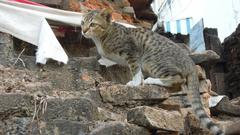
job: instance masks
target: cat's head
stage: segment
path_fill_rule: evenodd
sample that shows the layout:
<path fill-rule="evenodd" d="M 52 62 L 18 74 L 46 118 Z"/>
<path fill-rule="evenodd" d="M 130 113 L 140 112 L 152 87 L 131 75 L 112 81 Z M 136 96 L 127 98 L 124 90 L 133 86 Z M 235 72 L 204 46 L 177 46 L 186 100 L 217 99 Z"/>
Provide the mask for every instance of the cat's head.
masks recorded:
<path fill-rule="evenodd" d="M 83 19 L 81 23 L 82 33 L 86 38 L 96 38 L 101 36 L 106 30 L 109 25 L 111 25 L 111 13 L 109 9 L 104 9 L 100 11 L 98 10 L 91 11 L 85 14 L 84 13 Z"/>

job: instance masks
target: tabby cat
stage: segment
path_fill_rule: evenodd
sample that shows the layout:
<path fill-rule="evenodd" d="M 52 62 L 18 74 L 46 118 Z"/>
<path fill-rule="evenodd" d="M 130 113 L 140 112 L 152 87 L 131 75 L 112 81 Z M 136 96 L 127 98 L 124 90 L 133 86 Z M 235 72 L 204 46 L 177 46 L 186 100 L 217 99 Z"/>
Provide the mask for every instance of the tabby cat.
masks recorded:
<path fill-rule="evenodd" d="M 169 87 L 179 84 L 183 86 L 187 85 L 189 98 L 192 102 L 192 106 L 196 114 L 200 120 L 202 124 L 208 128 L 214 135 L 222 135 L 224 134 L 205 112 L 202 104 L 200 99 L 199 88 L 199 82 L 194 62 L 192 60 L 180 47 L 173 42 L 166 38 L 149 30 L 142 28 L 127 28 L 119 24 L 115 23 L 111 21 L 111 13 L 107 10 L 95 11 L 91 11 L 85 14 L 81 25 L 82 29 L 82 34 L 87 38 L 91 38 L 95 42 L 98 52 L 104 59 L 108 59 L 121 65 L 125 65 L 129 66 L 132 76 L 132 80 L 126 84 L 132 86 L 138 86 L 142 84 L 154 84 Z M 144 81 L 143 78 L 147 78 Z"/>

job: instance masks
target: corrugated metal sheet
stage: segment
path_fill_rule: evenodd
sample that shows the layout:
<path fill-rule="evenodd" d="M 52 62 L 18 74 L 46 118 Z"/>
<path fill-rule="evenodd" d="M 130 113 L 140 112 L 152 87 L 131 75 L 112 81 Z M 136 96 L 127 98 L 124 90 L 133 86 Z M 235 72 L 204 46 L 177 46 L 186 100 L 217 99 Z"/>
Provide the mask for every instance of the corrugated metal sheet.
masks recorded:
<path fill-rule="evenodd" d="M 168 21 L 164 22 L 163 21 L 165 32 L 170 32 L 175 34 L 180 33 L 184 35 L 190 34 L 190 31 L 192 27 L 192 18 L 186 18 L 184 19 L 176 20 L 172 21 Z"/>

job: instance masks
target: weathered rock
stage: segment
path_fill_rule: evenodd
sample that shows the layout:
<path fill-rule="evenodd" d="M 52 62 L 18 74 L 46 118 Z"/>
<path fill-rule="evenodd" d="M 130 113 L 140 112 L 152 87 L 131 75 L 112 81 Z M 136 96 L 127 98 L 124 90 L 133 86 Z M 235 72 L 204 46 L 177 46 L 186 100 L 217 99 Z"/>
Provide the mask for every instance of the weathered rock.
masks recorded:
<path fill-rule="evenodd" d="M 12 37 L 8 34 L 0 32 L 0 57 L 1 59 L 0 64 L 5 64 L 10 62 L 13 57 L 14 53 L 13 44 Z"/>
<path fill-rule="evenodd" d="M 112 12 L 112 19 L 116 21 L 118 21 L 132 23 L 136 22 L 136 18 L 135 20 L 133 13 L 134 14 L 133 10 L 127 10 L 127 13 L 125 7 L 132 8 L 129 3 L 128 0 L 109 1 L 104 1 L 90 0 L 86 0 L 83 2 L 76 2 L 78 3 L 74 5 L 80 5 L 80 11 L 82 12 L 86 12 L 87 9 L 94 10 L 108 8 L 110 8 Z M 74 6 L 77 7 L 78 9 L 78 6 Z"/>
<path fill-rule="evenodd" d="M 98 107 L 99 116 L 99 120 L 102 121 L 124 121 L 125 117 L 123 115 L 117 114 L 102 108 Z"/>
<path fill-rule="evenodd" d="M 23 117 L 25 116 L 19 117 L 15 117 L 13 116 L 8 119 L 6 120 L 0 120 L 0 134 L 3 135 L 21 135 L 19 134 L 24 135 L 30 134 L 32 133 L 31 130 L 31 122 L 32 118 L 30 117 Z"/>
<path fill-rule="evenodd" d="M 236 122 L 235 122 L 232 124 L 226 127 L 225 134 L 228 135 L 238 135 L 240 132 L 240 120 Z"/>
<path fill-rule="evenodd" d="M 146 106 L 140 106 L 129 110 L 129 112 L 127 114 L 127 119 L 129 123 L 132 123 L 141 126 L 146 127 L 150 129 L 157 129 L 165 131 L 169 131 L 178 132 L 182 131 L 184 126 L 183 125 L 184 121 L 182 115 L 177 111 L 169 111 L 161 109 L 157 109 Z"/>
<path fill-rule="evenodd" d="M 10 117 L 17 116 L 31 116 L 31 111 L 33 111 L 31 107 L 32 106 L 31 102 L 33 98 L 29 95 L 23 94 L 0 94 L 0 120 L 6 119 Z"/>
<path fill-rule="evenodd" d="M 160 106 L 161 102 L 165 100 L 172 99 L 179 107 L 174 106 L 170 109 L 176 110 L 182 107 L 181 101 L 186 99 L 186 93 L 173 93 L 169 94 L 165 88 L 157 86 L 128 87 L 124 85 L 116 85 L 112 83 L 100 83 L 107 80 L 119 83 L 125 83 L 130 80 L 129 71 L 126 67 L 114 66 L 103 69 L 98 63 L 95 57 L 70 58 L 68 65 L 62 65 L 49 61 L 49 63 L 40 69 L 35 64 L 35 56 L 21 56 L 26 65 L 25 69 L 20 62 L 15 66 L 18 69 L 8 68 L 7 63 L 0 67 L 0 134 L 38 134 L 70 135 L 74 134 L 83 135 L 89 134 L 96 135 L 122 134 L 127 135 L 151 135 L 146 128 L 131 124 L 120 122 L 108 122 L 111 121 L 126 121 L 127 108 L 142 105 Z M 169 111 L 161 109 L 156 109 L 148 107 L 145 111 L 139 107 L 135 110 L 134 114 L 139 111 L 139 113 L 143 112 L 142 116 L 147 116 L 145 120 L 151 123 L 146 127 L 151 130 L 152 134 L 165 135 L 174 135 L 180 133 L 183 128 L 180 128 L 181 124 L 178 124 L 183 118 L 187 112 L 187 107 L 184 115 L 176 111 Z M 39 106 L 40 103 L 47 103 L 47 107 L 44 114 L 42 114 L 43 106 Z M 107 124 L 98 127 L 94 124 L 100 121 L 105 121 Z M 130 9 L 125 6 L 121 9 L 128 14 L 132 14 Z M 205 81 L 204 73 L 200 69 L 200 76 L 204 79 L 200 82 Z M 203 89 L 210 90 L 209 85 L 204 83 Z M 36 100 L 36 93 L 34 92 L 40 92 L 37 95 L 40 99 Z M 142 118 L 138 116 L 135 116 L 136 121 Z M 89 55 L 84 53 L 76 56 L 82 56 Z M 43 93 L 45 102 L 41 100 Z M 38 113 L 34 110 L 39 107 Z M 164 105 L 171 106 L 172 103 Z M 130 106 L 123 106 L 128 103 Z M 107 71 L 106 75 L 103 71 Z M 7 92 L 11 94 L 3 94 Z M 159 123 L 153 123 L 157 121 Z"/>
<path fill-rule="evenodd" d="M 204 36 L 205 46 L 207 50 L 212 50 L 217 53 L 220 57 L 219 61 L 218 59 L 217 61 L 204 63 L 202 64 L 206 70 L 208 78 L 211 80 L 212 86 L 212 90 L 218 93 L 219 94 L 226 95 L 224 83 L 224 72 L 226 72 L 225 64 L 225 60 L 223 60 L 223 47 L 219 38 L 218 37 L 218 33 L 216 28 L 204 28 L 203 34 Z"/>
<path fill-rule="evenodd" d="M 240 105 L 235 105 L 230 102 L 228 97 L 223 97 L 223 98 L 215 107 L 211 108 L 211 111 L 215 114 L 223 113 L 224 114 L 236 116 L 240 116 Z"/>
<path fill-rule="evenodd" d="M 55 120 L 48 122 L 38 120 L 32 121 L 32 118 L 30 117 L 15 117 L 8 119 L 9 120 L 0 121 L 0 134 L 3 135 L 11 134 L 12 135 L 16 135 L 20 134 L 25 135 L 31 134 L 38 135 L 85 135 L 89 133 L 91 129 L 94 125 L 92 122 L 81 122 L 77 121 L 59 120 Z"/>
<path fill-rule="evenodd" d="M 155 15 L 151 8 L 151 6 L 150 6 L 153 0 L 129 0 L 129 1 L 131 5 L 134 9 L 136 14 L 136 16 L 138 19 L 151 20 L 154 24 L 157 20 L 157 18 L 156 13 Z"/>
<path fill-rule="evenodd" d="M 179 132 L 172 132 L 159 130 L 157 130 L 152 134 L 157 135 L 179 135 Z"/>
<path fill-rule="evenodd" d="M 102 99 L 100 94 L 98 90 L 94 89 L 89 89 L 88 91 L 84 93 L 82 97 L 84 97 L 92 100 L 98 107 L 102 107 L 103 105 Z"/>
<path fill-rule="evenodd" d="M 133 103 L 137 101 L 162 101 L 168 98 L 169 96 L 169 95 L 166 89 L 162 87 L 156 86 L 145 86 L 135 87 L 131 87 L 124 85 L 113 85 L 109 83 L 103 83 L 99 85 L 99 90 L 104 103 L 105 102 L 111 103 L 115 105 L 120 105 L 129 104 Z"/>
<path fill-rule="evenodd" d="M 72 121 L 64 120 L 57 120 L 59 119 L 49 122 L 45 122 L 41 121 L 39 128 L 41 130 L 42 134 L 47 135 L 47 134 L 56 135 L 86 135 L 90 132 L 91 128 L 92 127 L 94 126 L 93 123 L 87 122 Z"/>
<path fill-rule="evenodd" d="M 0 44 L 4 44 L 12 42 L 11 41 L 11 36 L 9 34 L 0 32 Z"/>
<path fill-rule="evenodd" d="M 96 105 L 90 100 L 86 98 L 72 99 L 64 99 L 66 100 L 55 98 L 51 98 L 53 99 L 47 99 L 47 106 L 46 111 L 43 116 L 46 120 L 50 120 L 60 118 L 67 120 L 90 120 L 88 121 L 97 120 L 98 118 L 98 110 Z M 34 101 L 32 96 L 24 94 L 0 94 L 0 119 L 5 119 L 9 117 L 10 116 L 27 116 L 32 117 L 34 112 Z"/>
<path fill-rule="evenodd" d="M 111 122 L 101 125 L 95 129 L 89 134 L 91 135 L 150 135 L 150 133 L 146 128 L 140 127 L 135 125 L 122 122 Z"/>
<path fill-rule="evenodd" d="M 103 77 L 97 72 L 95 72 L 99 70 L 99 65 L 98 65 L 96 57 L 88 57 L 74 58 L 69 60 L 68 65 L 60 66 L 56 64 L 52 63 L 48 64 L 41 68 L 42 72 L 39 72 L 39 68 L 35 64 L 35 58 L 30 56 L 24 56 L 20 57 L 26 62 L 26 67 L 32 70 L 31 72 L 27 71 L 26 73 L 20 70 L 20 71 L 13 69 L 11 70 L 14 70 L 18 73 L 26 74 L 32 78 L 31 82 L 25 83 L 23 84 L 26 85 L 29 83 L 35 84 L 37 80 L 39 85 L 40 83 L 42 87 L 31 87 L 30 90 L 35 91 L 40 89 L 49 92 L 55 89 L 59 89 L 67 91 L 85 91 L 94 87 L 95 87 L 95 83 L 98 82 L 103 81 Z M 24 76 L 20 78 L 22 79 L 23 78 L 24 80 Z M 47 85 L 45 84 L 50 83 Z M 32 86 L 34 85 L 29 84 Z"/>
<path fill-rule="evenodd" d="M 69 65 L 67 65 L 61 68 L 51 69 L 50 67 L 46 67 L 44 72 L 38 75 L 41 77 L 45 74 L 46 78 L 45 80 L 50 81 L 55 89 L 59 89 L 75 91 L 82 91 L 95 87 L 95 81 L 99 81 L 103 78 L 94 70 L 98 70 L 99 66 L 98 67 L 97 59 L 94 57 L 83 57 L 79 58 L 76 58 L 69 61 Z"/>
<path fill-rule="evenodd" d="M 239 105 L 240 107 L 240 97 L 238 97 L 233 99 L 232 98 L 231 103 L 235 105 Z"/>
<path fill-rule="evenodd" d="M 231 98 L 235 98 L 240 96 L 240 90 L 239 92 L 240 86 L 240 54 L 240 39 L 239 41 L 240 35 L 240 24 L 239 24 L 235 32 L 233 32 L 230 36 L 225 39 L 222 45 L 224 46 L 224 60 L 226 61 L 225 66 L 226 69 L 224 70 L 226 71 L 225 76 L 225 86 L 224 90 L 225 90 L 227 95 Z"/>
<path fill-rule="evenodd" d="M 200 53 L 192 53 L 188 55 L 193 59 L 193 60 L 195 63 L 196 64 L 200 64 L 206 62 L 210 62 L 208 63 L 213 62 L 217 62 L 215 61 L 220 60 L 220 56 L 215 52 L 211 50 L 208 50 L 204 51 Z"/>
<path fill-rule="evenodd" d="M 198 65 L 194 66 L 196 67 L 198 73 L 198 77 L 200 81 L 201 80 L 207 79 L 205 70 L 200 66 Z"/>
<path fill-rule="evenodd" d="M 191 106 L 191 102 L 189 100 L 187 96 L 187 91 L 181 91 L 179 92 L 175 92 L 170 94 L 169 98 L 168 98 L 161 103 L 160 106 L 161 107 L 165 109 L 170 109 L 174 108 L 175 110 L 177 109 L 189 107 Z M 203 105 L 207 108 L 208 108 L 208 101 L 210 97 L 209 93 L 208 93 L 211 89 L 211 84 L 209 80 L 201 80 L 200 83 L 200 92 L 202 100 Z"/>
<path fill-rule="evenodd" d="M 232 133 L 237 131 L 238 129 L 239 131 L 240 124 L 239 126 L 240 118 L 239 116 L 235 116 L 224 114 L 219 114 L 218 117 L 214 117 L 215 119 L 213 120 L 217 119 L 217 121 L 215 121 L 224 132 L 225 130 L 226 135 L 229 135 L 226 133 L 230 132 Z"/>
<path fill-rule="evenodd" d="M 88 121 L 98 120 L 98 110 L 96 105 L 91 100 L 86 98 L 72 99 L 59 99 L 53 98 L 55 99 L 48 99 L 48 102 L 46 111 L 43 116 L 45 119 L 45 120 L 49 121 L 53 119 L 60 119 L 60 118 L 64 120 L 83 121 L 89 120 Z"/>
<path fill-rule="evenodd" d="M 191 106 L 191 105 L 187 98 L 185 94 L 183 95 L 171 96 L 167 99 L 162 102 L 159 106 L 164 109 L 169 110 L 173 109 L 176 110 L 180 109 L 181 108 L 186 108 Z"/>
<path fill-rule="evenodd" d="M 186 135 L 210 135 L 209 131 L 207 129 L 202 127 L 199 120 L 192 114 L 189 113 L 185 118 L 184 126 L 184 130 Z"/>

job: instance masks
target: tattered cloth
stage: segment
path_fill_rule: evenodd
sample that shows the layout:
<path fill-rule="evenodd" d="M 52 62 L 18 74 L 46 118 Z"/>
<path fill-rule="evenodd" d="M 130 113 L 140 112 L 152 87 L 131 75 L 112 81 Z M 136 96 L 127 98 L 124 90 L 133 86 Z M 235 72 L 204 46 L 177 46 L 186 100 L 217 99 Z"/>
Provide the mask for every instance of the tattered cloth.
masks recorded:
<path fill-rule="evenodd" d="M 37 4 L 32 5 L 33 3 L 29 1 L 25 0 L 19 0 L 25 3 L 20 3 L 12 1 L 0 0 L 0 31 L 10 34 L 22 40 L 30 43 L 39 47 L 36 54 L 36 62 L 39 63 L 45 64 L 48 59 L 50 58 L 57 61 L 62 62 L 66 64 L 68 60 L 68 57 L 60 44 L 54 34 L 46 19 L 52 20 L 56 21 L 75 26 L 80 26 L 82 18 L 82 13 L 79 13 L 55 9 L 44 6 L 40 6 Z"/>

